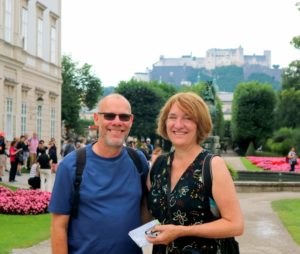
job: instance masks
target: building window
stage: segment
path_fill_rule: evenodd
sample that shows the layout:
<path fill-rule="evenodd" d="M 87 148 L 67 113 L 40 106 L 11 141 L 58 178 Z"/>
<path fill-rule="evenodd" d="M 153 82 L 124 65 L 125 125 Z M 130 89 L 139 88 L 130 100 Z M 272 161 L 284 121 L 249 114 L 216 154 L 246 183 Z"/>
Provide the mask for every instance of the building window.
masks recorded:
<path fill-rule="evenodd" d="M 43 20 L 40 18 L 38 18 L 38 22 L 37 26 L 38 24 L 37 40 L 37 55 L 40 57 L 44 56 L 43 55 Z"/>
<path fill-rule="evenodd" d="M 6 103 L 6 127 L 5 131 L 7 139 L 8 140 L 10 141 L 13 140 L 13 111 L 12 104 L 13 106 L 12 98 L 7 98 Z"/>
<path fill-rule="evenodd" d="M 55 132 L 56 118 L 56 114 L 55 107 L 52 107 L 51 110 L 51 131 L 50 129 L 51 133 L 51 137 L 55 137 Z"/>
<path fill-rule="evenodd" d="M 56 63 L 56 43 L 57 45 L 56 36 L 56 28 L 52 26 L 51 27 L 51 45 L 50 60 L 52 63 Z"/>
<path fill-rule="evenodd" d="M 36 120 L 37 120 L 36 124 L 37 128 L 37 134 L 40 139 L 42 138 L 41 133 L 42 135 L 42 106 L 38 105 L 40 106 L 37 106 L 37 116 Z"/>
<path fill-rule="evenodd" d="M 9 42 L 11 42 L 12 38 L 12 19 L 12 0 L 5 0 L 5 26 L 4 31 L 5 29 L 4 39 Z"/>
<path fill-rule="evenodd" d="M 21 111 L 21 134 L 25 134 L 27 129 L 26 126 L 27 128 L 26 124 L 27 120 L 27 104 L 23 102 L 22 104 Z"/>
<path fill-rule="evenodd" d="M 28 49 L 28 10 L 26 8 L 22 8 L 22 26 L 21 28 L 23 49 L 26 50 Z"/>

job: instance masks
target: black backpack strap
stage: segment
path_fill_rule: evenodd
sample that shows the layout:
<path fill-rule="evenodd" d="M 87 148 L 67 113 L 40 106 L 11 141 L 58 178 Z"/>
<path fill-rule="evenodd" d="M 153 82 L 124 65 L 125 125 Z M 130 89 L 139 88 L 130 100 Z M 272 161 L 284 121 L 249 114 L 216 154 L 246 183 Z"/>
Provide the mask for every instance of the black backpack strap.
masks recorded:
<path fill-rule="evenodd" d="M 151 172 L 155 172 L 157 170 L 155 169 L 160 169 L 163 162 L 167 157 L 168 156 L 163 154 L 159 156 L 158 156 L 155 161 L 151 167 L 151 171 L 150 174 L 151 176 Z"/>
<path fill-rule="evenodd" d="M 140 175 L 144 173 L 143 168 L 141 160 L 137 152 L 133 148 L 129 147 L 126 146 L 126 149 L 130 157 L 133 161 L 138 171 L 138 172 Z"/>
<path fill-rule="evenodd" d="M 143 196 L 146 196 L 148 192 L 148 189 L 146 185 L 147 175 L 147 171 L 146 173 L 143 169 L 143 165 L 140 157 L 138 153 L 135 149 L 126 146 L 126 149 L 130 157 L 134 163 L 136 167 L 141 179 L 141 183 L 142 191 Z"/>
<path fill-rule="evenodd" d="M 86 163 L 86 149 L 84 146 L 83 148 L 77 149 L 76 152 L 76 172 L 74 184 L 74 193 L 72 207 L 71 211 L 71 215 L 73 218 L 77 218 L 78 214 L 78 210 L 80 195 L 80 186 L 81 184 L 83 171 Z"/>
<path fill-rule="evenodd" d="M 202 168 L 202 176 L 204 187 L 204 189 L 205 195 L 213 199 L 212 192 L 212 177 L 211 166 L 211 162 L 212 158 L 216 155 L 211 154 L 207 154 L 204 160 Z"/>

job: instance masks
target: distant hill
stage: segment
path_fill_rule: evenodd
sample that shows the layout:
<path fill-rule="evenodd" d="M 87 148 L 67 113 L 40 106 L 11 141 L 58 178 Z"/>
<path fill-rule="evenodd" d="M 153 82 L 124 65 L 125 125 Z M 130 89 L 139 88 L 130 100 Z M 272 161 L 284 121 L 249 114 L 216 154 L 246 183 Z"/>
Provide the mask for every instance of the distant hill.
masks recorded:
<path fill-rule="evenodd" d="M 253 80 L 263 83 L 267 83 L 271 84 L 274 89 L 277 90 L 281 89 L 281 76 L 282 70 L 278 68 L 271 69 L 265 66 L 257 65 L 247 65 L 240 67 L 233 65 L 218 67 L 212 70 L 208 70 L 204 68 L 193 68 L 189 66 L 154 66 L 150 74 L 150 80 L 155 80 L 168 83 L 176 86 L 180 86 L 183 84 L 189 84 L 191 85 L 203 81 L 213 80 L 218 86 L 220 91 L 233 92 L 238 84 L 242 82 L 255 81 Z"/>

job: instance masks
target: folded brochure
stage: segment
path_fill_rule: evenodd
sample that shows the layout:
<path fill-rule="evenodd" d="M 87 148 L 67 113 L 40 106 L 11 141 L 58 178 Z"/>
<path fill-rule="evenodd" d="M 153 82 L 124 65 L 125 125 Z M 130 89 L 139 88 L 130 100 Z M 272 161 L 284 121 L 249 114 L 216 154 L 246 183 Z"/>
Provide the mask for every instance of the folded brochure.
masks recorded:
<path fill-rule="evenodd" d="M 145 232 L 156 225 L 160 224 L 158 220 L 153 220 L 137 228 L 130 231 L 129 234 L 129 235 L 132 239 L 138 246 L 142 248 L 143 247 L 149 244 L 150 244 L 147 240 L 145 236 Z"/>

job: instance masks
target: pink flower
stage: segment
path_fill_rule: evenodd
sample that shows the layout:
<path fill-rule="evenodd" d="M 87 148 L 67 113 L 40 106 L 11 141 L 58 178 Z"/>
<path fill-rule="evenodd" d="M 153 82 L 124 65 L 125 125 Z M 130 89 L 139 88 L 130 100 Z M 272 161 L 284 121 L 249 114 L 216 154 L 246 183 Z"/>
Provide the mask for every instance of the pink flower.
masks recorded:
<path fill-rule="evenodd" d="M 276 172 L 286 172 L 290 170 L 290 164 L 286 162 L 286 161 L 285 157 L 265 157 L 247 156 L 249 157 L 245 157 L 249 160 L 258 167 L 259 167 L 265 170 L 268 170 Z M 299 167 L 300 160 L 298 160 L 298 164 L 295 167 L 295 171 L 296 171 L 300 172 L 300 165 Z"/>
<path fill-rule="evenodd" d="M 14 192 L 6 187 L 0 186 L 0 213 L 9 214 L 35 214 L 46 213 L 49 204 L 51 193 L 49 192 L 45 192 L 38 190 L 27 190 L 19 189 Z"/>

